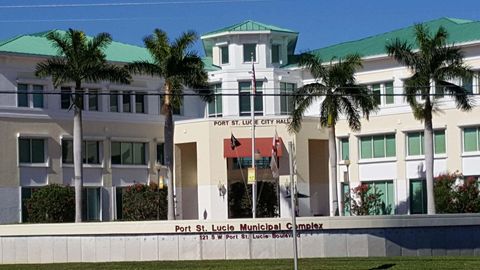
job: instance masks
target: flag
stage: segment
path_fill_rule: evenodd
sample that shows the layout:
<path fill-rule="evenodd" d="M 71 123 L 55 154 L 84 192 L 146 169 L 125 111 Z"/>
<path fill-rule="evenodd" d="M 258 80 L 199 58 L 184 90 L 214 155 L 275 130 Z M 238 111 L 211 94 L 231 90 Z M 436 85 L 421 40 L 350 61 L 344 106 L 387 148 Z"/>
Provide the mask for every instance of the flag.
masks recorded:
<path fill-rule="evenodd" d="M 273 137 L 272 148 L 272 154 L 270 164 L 271 169 L 273 178 L 278 178 L 279 176 L 279 171 L 277 162 L 278 158 L 278 148 L 280 144 L 280 141 L 278 137 L 277 131 L 275 131 L 275 136 Z"/>
<path fill-rule="evenodd" d="M 231 137 L 231 149 L 233 150 L 237 147 L 241 145 L 241 144 L 234 136 L 232 132 Z"/>

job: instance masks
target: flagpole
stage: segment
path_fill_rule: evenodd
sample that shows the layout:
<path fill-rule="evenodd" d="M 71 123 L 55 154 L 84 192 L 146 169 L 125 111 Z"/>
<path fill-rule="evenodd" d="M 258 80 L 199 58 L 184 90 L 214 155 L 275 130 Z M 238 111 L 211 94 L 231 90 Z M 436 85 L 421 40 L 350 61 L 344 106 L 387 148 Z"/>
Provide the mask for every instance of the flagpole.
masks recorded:
<path fill-rule="evenodd" d="M 294 179 L 294 175 L 293 154 L 293 142 L 290 141 L 288 144 L 289 148 L 289 156 L 290 178 L 290 190 L 291 204 L 292 226 L 293 248 L 294 266 L 294 270 L 298 270 L 298 259 L 297 242 L 296 219 L 296 187 Z"/>
<path fill-rule="evenodd" d="M 256 184 L 256 180 L 255 155 L 255 115 L 254 98 L 256 91 L 256 82 L 254 66 L 254 60 L 253 53 L 251 54 L 252 70 L 252 90 L 250 98 L 251 108 L 251 130 L 252 132 L 251 136 L 252 140 L 252 169 L 254 173 L 254 180 L 252 184 L 252 216 L 255 220 L 256 216 Z"/>

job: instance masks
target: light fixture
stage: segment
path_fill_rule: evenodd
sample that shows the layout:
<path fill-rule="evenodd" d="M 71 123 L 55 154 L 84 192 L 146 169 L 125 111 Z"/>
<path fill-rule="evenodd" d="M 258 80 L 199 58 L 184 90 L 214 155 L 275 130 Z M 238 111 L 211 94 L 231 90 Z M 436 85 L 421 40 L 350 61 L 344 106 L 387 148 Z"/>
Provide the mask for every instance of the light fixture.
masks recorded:
<path fill-rule="evenodd" d="M 219 182 L 218 186 L 216 187 L 218 187 L 219 195 L 220 197 L 224 198 L 226 194 L 226 190 L 227 192 L 225 185 L 220 182 Z"/>
<path fill-rule="evenodd" d="M 255 160 L 260 160 L 262 157 L 261 153 L 259 149 L 256 149 L 255 154 L 254 152 L 254 156 Z"/>

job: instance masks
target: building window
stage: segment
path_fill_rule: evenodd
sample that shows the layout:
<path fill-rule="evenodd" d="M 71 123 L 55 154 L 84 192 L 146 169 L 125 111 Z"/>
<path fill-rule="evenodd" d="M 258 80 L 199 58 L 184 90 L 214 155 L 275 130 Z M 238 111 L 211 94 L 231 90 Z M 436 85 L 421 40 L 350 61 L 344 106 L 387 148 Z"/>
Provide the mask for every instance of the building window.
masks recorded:
<path fill-rule="evenodd" d="M 349 183 L 341 183 L 341 188 L 342 192 L 341 197 L 343 216 L 351 216 L 351 207 L 347 199 L 351 197 L 350 187 Z"/>
<path fill-rule="evenodd" d="M 253 58 L 253 62 L 256 62 L 256 44 L 243 44 L 243 59 L 245 63 L 246 63 L 252 62 L 252 56 Z"/>
<path fill-rule="evenodd" d="M 422 179 L 411 179 L 410 182 L 410 214 L 426 214 L 427 212 L 427 200 L 426 181 Z"/>
<path fill-rule="evenodd" d="M 44 97 L 43 92 L 44 88 L 43 85 L 33 85 L 33 107 L 36 108 L 43 108 L 44 106 Z"/>
<path fill-rule="evenodd" d="M 252 91 L 251 86 L 251 80 L 246 82 L 239 82 L 239 100 L 240 116 L 247 116 L 251 114 L 250 95 Z M 254 110 L 255 115 L 263 115 L 263 97 L 262 93 L 263 81 L 256 81 L 256 94 L 254 98 Z"/>
<path fill-rule="evenodd" d="M 473 77 L 468 77 L 470 78 L 462 78 L 461 86 L 466 90 L 468 94 L 473 94 Z"/>
<path fill-rule="evenodd" d="M 30 221 L 28 214 L 27 200 L 31 199 L 34 192 L 41 188 L 39 187 L 21 187 L 21 197 L 22 217 L 22 223 L 25 223 Z"/>
<path fill-rule="evenodd" d="M 98 90 L 90 89 L 92 90 L 88 90 L 88 110 L 91 111 L 99 111 L 99 99 Z"/>
<path fill-rule="evenodd" d="M 61 109 L 69 109 L 71 105 L 72 99 L 72 92 L 70 87 L 61 87 Z"/>
<path fill-rule="evenodd" d="M 28 94 L 28 85 L 26 84 L 18 84 L 17 87 L 17 103 L 18 107 L 29 107 Z"/>
<path fill-rule="evenodd" d="M 146 143 L 134 142 L 111 142 L 111 160 L 112 164 L 121 165 L 146 165 Z"/>
<path fill-rule="evenodd" d="M 83 214 L 82 220 L 87 221 L 100 221 L 101 205 L 101 187 L 87 187 L 83 188 L 82 197 L 82 209 L 83 207 L 82 216 Z"/>
<path fill-rule="evenodd" d="M 45 163 L 45 139 L 20 138 L 19 137 L 18 143 L 19 141 L 19 163 Z"/>
<path fill-rule="evenodd" d="M 276 64 L 280 63 L 280 45 L 278 44 L 272 44 L 271 47 L 271 60 L 272 64 Z"/>
<path fill-rule="evenodd" d="M 44 96 L 43 92 L 44 90 L 44 86 L 42 85 L 34 85 L 22 84 L 18 84 L 17 87 L 17 106 L 20 107 L 44 108 Z M 31 91 L 33 92 L 29 93 L 29 89 L 33 90 Z"/>
<path fill-rule="evenodd" d="M 292 95 L 296 89 L 296 87 L 297 87 L 295 83 L 292 83 L 280 82 L 280 102 L 281 114 L 284 115 L 289 115 L 292 111 L 294 108 L 294 100 Z"/>
<path fill-rule="evenodd" d="M 212 90 L 215 95 L 212 101 L 208 103 L 208 116 L 211 117 L 221 117 L 222 115 L 222 96 L 220 95 L 222 91 L 221 88 L 221 83 L 217 83 L 219 84 L 214 84 L 210 86 Z"/>
<path fill-rule="evenodd" d="M 463 136 L 464 152 L 476 152 L 480 151 L 480 128 L 478 127 L 472 127 L 470 128 L 464 128 L 463 131 Z"/>
<path fill-rule="evenodd" d="M 119 105 L 118 98 L 119 100 L 119 95 L 118 91 L 111 91 L 110 94 L 110 112 L 119 112 L 119 108 L 118 103 Z"/>
<path fill-rule="evenodd" d="M 123 92 L 122 96 L 123 98 L 123 107 L 122 105 L 123 112 L 131 112 L 131 93 L 129 92 Z"/>
<path fill-rule="evenodd" d="M 389 82 L 380 83 L 369 85 L 366 86 L 371 90 L 374 99 L 378 105 L 387 105 L 394 104 L 394 92 L 393 81 L 389 81 Z"/>
<path fill-rule="evenodd" d="M 361 159 L 381 158 L 392 157 L 396 157 L 395 140 L 395 134 L 389 134 L 387 135 L 366 136 L 360 138 Z"/>
<path fill-rule="evenodd" d="M 394 213 L 394 201 L 393 180 L 386 180 L 384 181 L 374 181 L 362 182 L 362 184 L 367 184 L 369 188 L 369 192 L 372 193 L 376 192 L 380 194 L 380 199 L 381 203 L 379 206 L 373 207 L 370 211 L 370 215 L 390 215 Z"/>
<path fill-rule="evenodd" d="M 82 146 L 82 160 L 84 164 L 100 164 L 100 141 L 83 141 Z M 62 140 L 62 163 L 67 164 L 73 164 L 73 140 Z"/>
<path fill-rule="evenodd" d="M 136 93 L 135 96 L 135 112 L 138 113 L 145 113 L 145 101 L 146 97 L 144 93 Z"/>
<path fill-rule="evenodd" d="M 157 162 L 161 164 L 165 164 L 164 155 L 164 143 L 160 143 L 158 144 L 157 145 L 156 151 L 157 155 L 157 159 L 156 157 Z"/>
<path fill-rule="evenodd" d="M 221 64 L 229 64 L 229 53 L 228 44 L 227 46 L 223 46 L 219 47 L 220 51 Z"/>
<path fill-rule="evenodd" d="M 349 155 L 349 138 L 341 138 L 340 141 L 340 146 L 341 156 L 340 154 L 341 160 L 350 160 Z"/>
<path fill-rule="evenodd" d="M 413 132 L 407 134 L 407 152 L 408 156 L 419 156 L 424 155 L 424 132 Z M 446 154 L 446 149 L 445 130 L 434 131 L 434 154 Z"/>

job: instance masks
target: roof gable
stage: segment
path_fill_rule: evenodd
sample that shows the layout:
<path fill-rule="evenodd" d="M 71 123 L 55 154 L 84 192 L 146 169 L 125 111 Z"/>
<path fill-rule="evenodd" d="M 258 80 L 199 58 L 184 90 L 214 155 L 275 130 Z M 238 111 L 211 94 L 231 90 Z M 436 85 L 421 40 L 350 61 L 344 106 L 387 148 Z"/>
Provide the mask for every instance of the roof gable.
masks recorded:
<path fill-rule="evenodd" d="M 250 20 L 249 20 L 229 26 L 210 32 L 203 35 L 201 37 L 208 36 L 222 33 L 239 32 L 251 32 L 261 31 L 282 32 L 287 33 L 298 34 L 299 33 L 288 29 L 282 28 L 276 26 L 265 24 L 258 22 Z"/>

